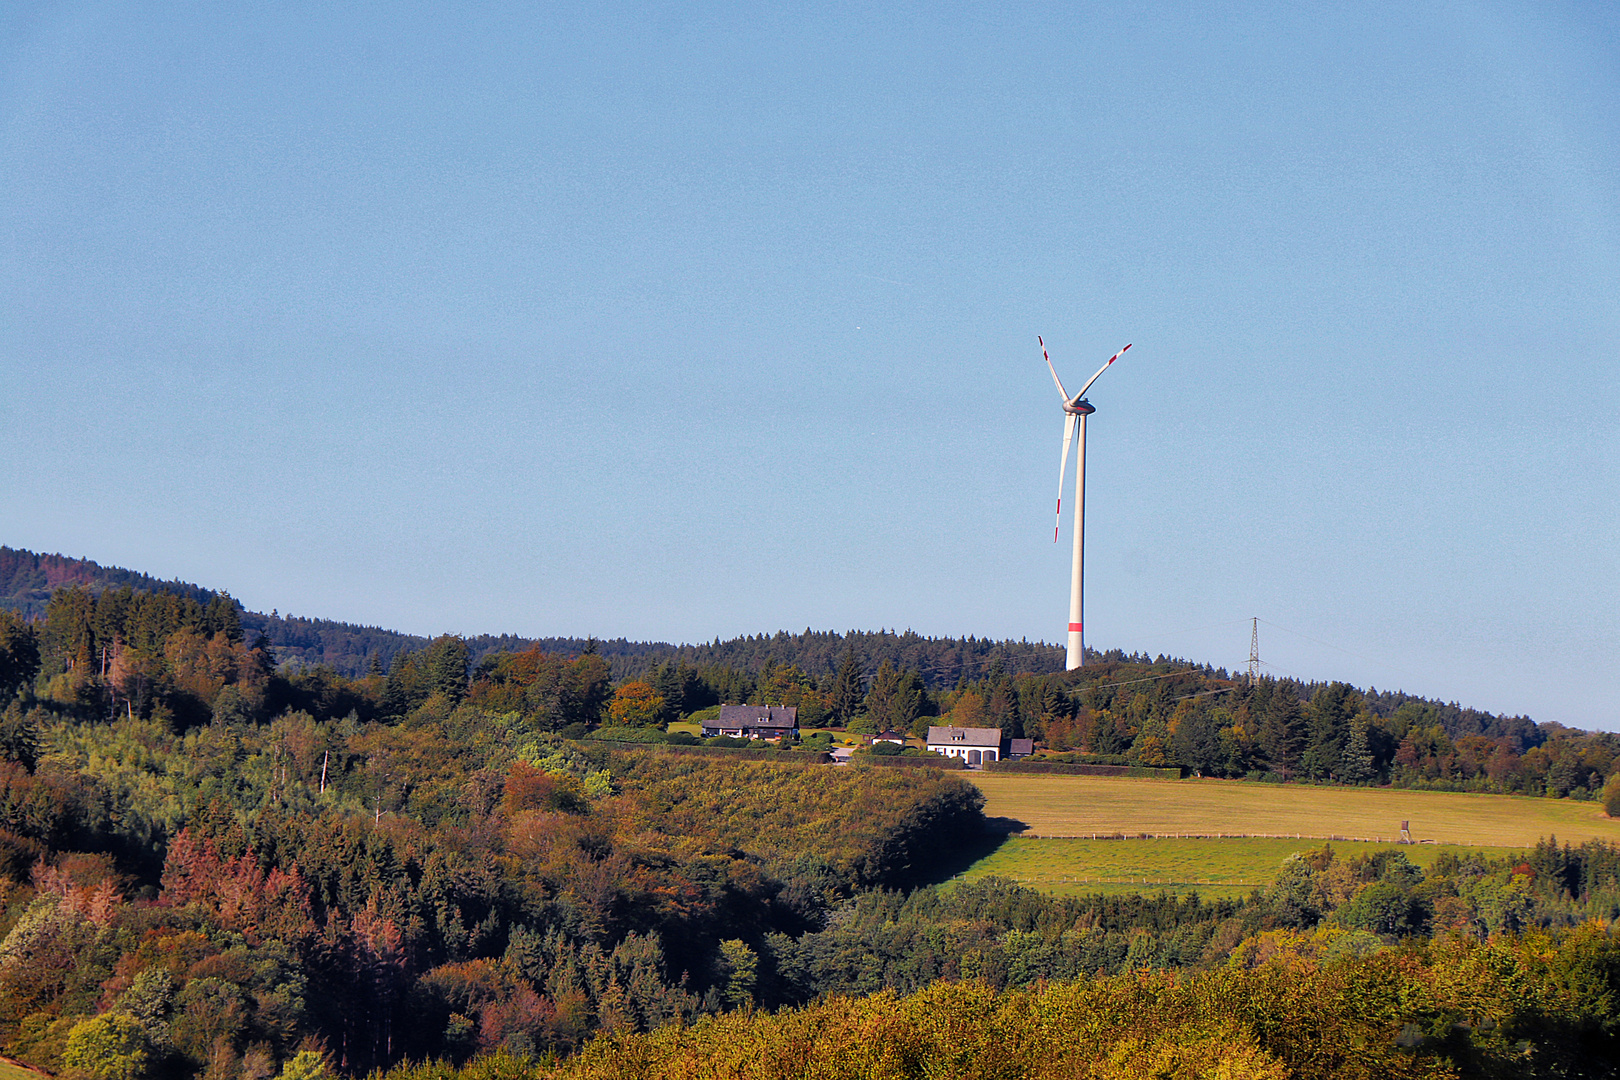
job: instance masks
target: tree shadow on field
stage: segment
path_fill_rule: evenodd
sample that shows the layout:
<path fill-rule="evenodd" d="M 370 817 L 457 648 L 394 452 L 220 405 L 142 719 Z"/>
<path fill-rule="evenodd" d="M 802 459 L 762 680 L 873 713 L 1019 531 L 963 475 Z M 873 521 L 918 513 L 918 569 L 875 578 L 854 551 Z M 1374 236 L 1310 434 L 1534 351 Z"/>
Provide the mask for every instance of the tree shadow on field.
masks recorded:
<path fill-rule="evenodd" d="M 978 861 L 996 852 L 1009 838 L 1021 834 L 1029 827 L 1026 823 L 1014 818 L 1004 817 L 985 817 L 982 829 L 977 832 L 964 835 L 947 849 L 937 852 L 930 865 L 921 868 L 916 880 L 917 885 L 936 885 L 947 881 L 968 869 Z"/>

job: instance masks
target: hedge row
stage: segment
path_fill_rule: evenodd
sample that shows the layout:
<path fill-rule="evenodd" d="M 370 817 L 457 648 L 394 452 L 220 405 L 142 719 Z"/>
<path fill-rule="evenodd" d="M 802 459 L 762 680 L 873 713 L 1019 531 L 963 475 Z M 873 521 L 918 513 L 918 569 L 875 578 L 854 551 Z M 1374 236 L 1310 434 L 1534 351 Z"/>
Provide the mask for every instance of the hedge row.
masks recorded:
<path fill-rule="evenodd" d="M 851 763 L 885 767 L 925 767 L 949 770 L 963 770 L 967 767 L 961 760 L 937 755 L 904 756 L 900 755 L 868 755 L 853 757 Z"/>
<path fill-rule="evenodd" d="M 1180 779 L 1184 772 L 1179 768 L 1159 768 L 1140 766 L 1085 764 L 1071 764 L 1019 760 L 987 762 L 983 767 L 987 771 L 1004 772 L 1126 777 L 1139 777 L 1161 779 Z"/>
<path fill-rule="evenodd" d="M 651 751 L 691 755 L 739 758 L 750 760 L 765 760 L 786 764 L 825 764 L 832 761 L 831 755 L 825 752 L 814 751 L 716 747 L 633 741 L 590 740 L 594 743 L 611 745 L 615 750 L 641 749 Z"/>

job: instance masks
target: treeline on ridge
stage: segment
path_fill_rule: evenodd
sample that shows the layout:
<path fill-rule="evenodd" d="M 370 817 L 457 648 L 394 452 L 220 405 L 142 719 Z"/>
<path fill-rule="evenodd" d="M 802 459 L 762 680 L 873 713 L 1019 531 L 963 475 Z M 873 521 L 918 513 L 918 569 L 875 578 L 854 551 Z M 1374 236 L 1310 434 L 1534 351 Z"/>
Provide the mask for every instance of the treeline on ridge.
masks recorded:
<path fill-rule="evenodd" d="M 480 653 L 473 642 L 449 634 L 394 655 L 386 667 L 375 653 L 358 679 L 321 665 L 277 664 L 266 638 L 250 634 L 238 604 L 222 593 L 203 601 L 171 592 L 73 586 L 59 589 L 32 623 L 1 613 L 20 652 L 33 657 L 27 675 L 4 676 L 27 666 L 0 656 L 0 677 L 28 683 L 41 706 L 85 718 L 113 713 L 163 718 L 182 728 L 216 717 L 265 720 L 289 709 L 369 720 L 401 717 L 436 693 L 498 712 L 520 712 L 533 728 L 579 737 L 599 726 L 661 727 L 726 702 L 797 705 L 802 725 L 925 732 L 931 724 L 997 727 L 1009 738 L 1036 738 L 1048 760 L 1178 767 L 1198 775 L 1422 787 L 1592 798 L 1615 771 L 1620 742 L 1613 733 L 1591 733 L 1335 683 L 1311 684 L 1266 677 L 1253 682 L 1184 661 L 1105 654 L 1078 672 L 1015 671 L 998 645 L 977 675 L 961 674 L 949 689 L 931 685 L 920 670 L 859 654 L 852 635 L 781 635 L 753 640 L 754 648 L 794 655 L 795 643 L 813 639 L 820 673 L 767 654 L 759 669 L 666 660 L 633 677 L 618 677 L 598 642 L 585 641 L 577 653 L 549 652 L 537 646 Z M 925 639 L 874 636 L 908 648 Z M 839 641 L 843 654 L 827 669 L 827 650 Z"/>

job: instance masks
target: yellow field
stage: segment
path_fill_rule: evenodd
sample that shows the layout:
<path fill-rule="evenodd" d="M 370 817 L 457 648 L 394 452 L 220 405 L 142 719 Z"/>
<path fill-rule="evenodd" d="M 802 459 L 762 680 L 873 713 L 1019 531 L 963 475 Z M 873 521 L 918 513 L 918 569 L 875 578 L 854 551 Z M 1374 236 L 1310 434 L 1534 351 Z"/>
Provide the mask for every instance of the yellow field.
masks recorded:
<path fill-rule="evenodd" d="M 1342 837 L 1389 841 L 1398 837 L 1401 820 L 1409 820 L 1413 839 L 1420 842 L 1523 848 L 1554 834 L 1561 843 L 1598 839 L 1620 842 L 1620 821 L 1606 818 L 1597 802 L 1388 789 L 1318 787 L 1209 780 L 1170 781 L 1128 778 L 984 773 L 970 776 L 986 797 L 985 815 L 1023 824 L 1017 834 L 1026 837 L 1085 837 L 1118 833 L 1169 836 L 1202 835 L 1320 838 Z"/>

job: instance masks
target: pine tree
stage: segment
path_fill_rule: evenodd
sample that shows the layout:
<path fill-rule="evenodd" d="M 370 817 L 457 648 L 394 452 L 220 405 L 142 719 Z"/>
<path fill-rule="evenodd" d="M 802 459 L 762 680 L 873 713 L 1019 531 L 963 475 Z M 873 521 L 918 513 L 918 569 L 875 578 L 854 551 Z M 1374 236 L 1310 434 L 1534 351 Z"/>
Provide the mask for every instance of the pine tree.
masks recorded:
<path fill-rule="evenodd" d="M 34 628 L 8 611 L 0 610 L 0 705 L 35 678 L 41 664 L 39 641 Z"/>
<path fill-rule="evenodd" d="M 446 634 L 438 638 L 423 651 L 429 690 L 443 693 L 454 702 L 459 702 L 467 692 L 470 651 L 466 641 L 458 636 Z"/>
<path fill-rule="evenodd" d="M 885 730 L 908 731 L 919 714 L 922 686 L 920 678 L 913 672 L 897 669 L 885 659 L 874 678 L 871 688 L 866 697 L 864 709 L 866 715 L 877 731 Z"/>
<path fill-rule="evenodd" d="M 1309 743 L 1307 751 L 1314 771 L 1325 774 L 1337 772 L 1344 758 L 1346 744 L 1350 735 L 1351 719 L 1360 705 L 1360 699 L 1349 686 L 1341 682 L 1334 682 L 1316 692 L 1310 702 Z"/>
<path fill-rule="evenodd" d="M 1255 695 L 1258 718 L 1258 740 L 1272 770 L 1286 775 L 1302 768 L 1302 755 L 1306 744 L 1304 718 L 1293 682 L 1262 679 L 1263 692 Z"/>
<path fill-rule="evenodd" d="M 678 667 L 673 661 L 666 661 L 655 669 L 649 681 L 656 692 L 664 701 L 671 718 L 677 718 L 685 715 L 691 710 L 687 703 L 686 684 L 687 669 Z"/>
<path fill-rule="evenodd" d="M 1350 734 L 1345 747 L 1339 772 L 1341 778 L 1345 783 L 1356 784 L 1365 783 L 1375 776 L 1374 760 L 1369 748 L 1366 721 L 1358 721 L 1352 725 Z"/>
<path fill-rule="evenodd" d="M 831 708 L 833 717 L 838 724 L 846 724 L 854 717 L 860 708 L 864 695 L 861 666 L 856 658 L 852 645 L 846 651 L 834 678 L 831 690 Z"/>

